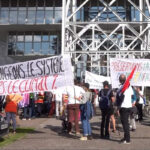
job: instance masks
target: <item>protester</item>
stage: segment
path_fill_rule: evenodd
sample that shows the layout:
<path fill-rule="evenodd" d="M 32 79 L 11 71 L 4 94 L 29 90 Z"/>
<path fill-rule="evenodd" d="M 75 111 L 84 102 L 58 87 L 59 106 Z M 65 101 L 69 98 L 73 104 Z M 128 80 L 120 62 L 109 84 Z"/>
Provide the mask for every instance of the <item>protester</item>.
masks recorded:
<path fill-rule="evenodd" d="M 94 89 L 90 91 L 92 91 L 92 102 L 91 102 L 93 106 L 94 111 L 94 115 L 96 115 L 97 111 L 96 113 L 96 100 L 98 96 L 98 90 Z"/>
<path fill-rule="evenodd" d="M 138 110 L 138 121 L 142 121 L 143 119 L 143 112 L 144 100 L 143 91 L 142 93 L 141 87 L 137 87 L 136 90 L 137 90 L 138 98 L 136 105 Z"/>
<path fill-rule="evenodd" d="M 17 105 L 20 100 L 22 100 L 22 96 L 19 94 L 9 94 L 11 95 L 7 95 L 6 98 L 6 106 L 5 107 L 6 117 L 10 128 L 10 123 L 12 119 L 13 132 L 15 135 L 16 131 L 16 119 L 17 109 Z"/>
<path fill-rule="evenodd" d="M 29 95 L 30 97 L 29 93 L 25 93 L 23 96 L 23 100 L 27 103 L 24 104 L 24 118 L 21 120 L 26 120 L 27 119 L 31 120 L 32 111 L 32 107 L 29 106 L 31 106 L 30 103 L 30 99 Z"/>
<path fill-rule="evenodd" d="M 103 88 L 99 93 L 99 106 L 101 110 L 102 115 L 101 130 L 100 132 L 101 138 L 109 139 L 110 138 L 109 129 L 109 124 L 111 113 L 110 102 L 111 104 L 112 99 L 114 99 L 113 93 L 111 89 L 110 90 L 108 81 L 104 81 L 103 84 Z M 105 132 L 104 130 L 105 128 Z"/>
<path fill-rule="evenodd" d="M 64 93 L 63 94 L 64 88 L 59 88 L 54 91 L 55 103 L 56 119 L 57 118 L 59 118 L 62 113 L 62 107 L 63 109 L 62 104 L 62 97 Z"/>
<path fill-rule="evenodd" d="M 131 111 L 132 105 L 132 96 L 134 95 L 133 90 L 130 84 L 129 85 L 124 91 L 124 93 L 122 93 L 122 96 L 120 100 L 119 97 L 120 96 L 117 96 L 117 101 L 121 101 L 121 103 L 119 102 L 117 102 L 119 110 L 121 121 L 123 127 L 124 133 L 124 138 L 122 139 L 121 140 L 122 143 L 126 144 L 130 144 L 130 137 L 129 122 L 129 116 Z M 121 85 L 121 87 L 118 91 L 121 91 L 126 80 L 126 76 L 123 74 L 122 73 L 119 77 L 119 81 Z M 119 95 L 120 95 L 119 92 L 116 94 Z"/>
<path fill-rule="evenodd" d="M 40 117 L 41 117 L 43 108 L 44 96 L 44 92 L 41 91 L 40 93 L 39 91 L 38 98 L 36 101 L 37 105 L 37 112 L 38 112 L 37 116 Z"/>
<path fill-rule="evenodd" d="M 114 91 L 112 91 L 114 96 L 110 101 L 110 117 L 109 130 L 110 132 L 111 124 L 112 123 L 113 130 L 111 131 L 114 132 L 116 131 L 116 126 L 115 113 L 115 96 Z"/>
<path fill-rule="evenodd" d="M 60 117 L 60 118 L 62 121 L 62 132 L 67 132 L 68 126 L 68 115 L 67 108 L 68 100 L 68 96 L 65 94 L 63 94 L 62 102 L 63 108 L 62 109 L 62 113 Z"/>
<path fill-rule="evenodd" d="M 130 116 L 130 129 L 131 131 L 135 131 L 136 129 L 136 124 L 135 120 L 137 112 L 137 107 L 135 106 L 137 99 L 137 95 L 134 87 L 132 87 L 133 89 L 133 93 L 134 93 L 132 97 L 132 106 Z"/>
<path fill-rule="evenodd" d="M 44 92 L 44 113 L 48 116 L 50 111 L 52 99 L 53 99 L 53 93 L 49 91 L 45 91 L 47 92 Z"/>
<path fill-rule="evenodd" d="M 91 102 L 92 100 L 92 94 L 89 90 L 89 84 L 87 83 L 85 83 L 84 86 L 85 93 L 83 95 L 81 103 L 83 103 L 80 106 L 81 115 L 81 119 L 83 131 L 83 136 L 79 139 L 81 140 L 85 140 L 83 141 L 90 139 L 90 140 L 92 139 L 92 135 L 90 134 L 92 134 L 90 122 L 89 121 L 92 117 L 94 112 L 93 107 Z"/>
<path fill-rule="evenodd" d="M 75 124 L 75 130 L 76 134 L 80 134 L 79 125 L 79 111 L 80 113 L 79 106 L 80 102 L 82 97 L 85 92 L 83 88 L 80 87 L 75 85 L 76 86 L 68 86 L 66 89 L 66 93 L 68 96 L 68 107 L 67 105 L 68 113 L 68 133 L 71 134 L 72 134 L 72 126 L 74 122 Z"/>

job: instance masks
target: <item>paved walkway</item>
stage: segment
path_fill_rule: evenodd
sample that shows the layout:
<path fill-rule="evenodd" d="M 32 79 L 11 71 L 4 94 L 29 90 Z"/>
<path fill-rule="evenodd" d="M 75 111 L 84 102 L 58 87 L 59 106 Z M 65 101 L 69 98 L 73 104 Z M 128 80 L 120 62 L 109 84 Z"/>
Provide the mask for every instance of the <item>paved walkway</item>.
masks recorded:
<path fill-rule="evenodd" d="M 20 121 L 20 125 L 22 126 L 31 127 L 36 127 L 35 133 L 29 134 L 24 138 L 17 141 L 11 144 L 4 148 L 2 149 L 7 150 L 59 150 L 102 150 L 106 149 L 113 150 L 146 150 L 150 149 L 150 119 L 143 122 L 143 124 L 138 123 L 137 126 L 137 131 L 135 132 L 131 132 L 131 139 L 132 141 L 130 145 L 128 145 L 120 144 L 119 141 L 122 137 L 124 132 L 120 132 L 120 136 L 118 132 L 114 133 L 111 133 L 111 140 L 103 140 L 99 138 L 99 124 L 100 120 L 99 117 L 94 117 L 91 121 L 92 128 L 93 134 L 93 140 L 87 141 L 80 141 L 78 137 L 74 135 L 62 134 L 61 131 L 61 121 L 53 118 L 48 118 L 36 119 L 29 121 Z"/>

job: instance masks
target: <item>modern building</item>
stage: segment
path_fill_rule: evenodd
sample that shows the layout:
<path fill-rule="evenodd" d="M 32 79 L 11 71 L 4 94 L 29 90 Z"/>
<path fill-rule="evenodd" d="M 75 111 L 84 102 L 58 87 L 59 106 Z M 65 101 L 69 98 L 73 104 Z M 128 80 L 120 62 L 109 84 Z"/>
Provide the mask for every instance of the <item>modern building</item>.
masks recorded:
<path fill-rule="evenodd" d="M 40 58 L 38 57 L 52 56 L 57 55 L 61 53 L 61 33 L 62 11 L 62 0 L 0 0 L 0 61 L 0 65 L 11 63 L 33 59 Z"/>
<path fill-rule="evenodd" d="M 95 73 L 105 75 L 109 75 L 109 60 L 111 57 L 126 58 L 149 58 L 150 54 L 150 0 L 0 0 L 0 65 L 44 57 L 62 54 L 71 54 L 73 64 L 75 68 L 76 77 L 83 77 L 85 69 Z"/>

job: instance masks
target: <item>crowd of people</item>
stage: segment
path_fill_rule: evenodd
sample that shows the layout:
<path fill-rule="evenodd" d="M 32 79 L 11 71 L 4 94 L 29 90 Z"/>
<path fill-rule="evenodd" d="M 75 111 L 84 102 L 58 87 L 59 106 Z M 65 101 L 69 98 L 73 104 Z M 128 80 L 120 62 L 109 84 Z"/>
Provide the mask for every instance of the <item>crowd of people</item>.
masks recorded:
<path fill-rule="evenodd" d="M 25 120 L 30 120 L 36 117 L 46 117 L 50 118 L 55 116 L 58 119 L 62 120 L 62 131 L 72 135 L 75 130 L 75 134 L 80 135 L 81 130 L 79 124 L 80 120 L 82 124 L 82 131 L 83 135 L 81 136 L 80 140 L 92 140 L 92 130 L 90 120 L 96 113 L 96 97 L 98 97 L 99 107 L 101 111 L 101 115 L 102 119 L 100 129 L 100 137 L 103 139 L 110 139 L 111 123 L 113 128 L 111 132 L 116 132 L 116 126 L 115 115 L 120 117 L 124 132 L 124 137 L 120 140 L 125 144 L 130 144 L 130 130 L 135 131 L 136 129 L 136 120 L 142 121 L 143 117 L 142 109 L 144 104 L 144 97 L 140 87 L 133 87 L 130 85 L 120 94 L 119 92 L 126 80 L 125 74 L 124 76 L 123 74 L 119 76 L 120 86 L 118 89 L 112 89 L 107 81 L 103 81 L 103 89 L 99 90 L 89 90 L 89 83 L 78 83 L 75 81 L 75 86 L 69 86 L 56 89 L 57 90 L 50 91 L 30 93 L 26 93 L 22 95 L 18 94 L 12 94 L 5 96 L 7 97 L 1 96 L 0 99 L 0 111 L 5 110 L 8 123 L 12 120 L 13 132 L 16 133 L 16 114 L 20 114 L 20 119 Z M 136 117 L 138 113 L 138 118 Z"/>

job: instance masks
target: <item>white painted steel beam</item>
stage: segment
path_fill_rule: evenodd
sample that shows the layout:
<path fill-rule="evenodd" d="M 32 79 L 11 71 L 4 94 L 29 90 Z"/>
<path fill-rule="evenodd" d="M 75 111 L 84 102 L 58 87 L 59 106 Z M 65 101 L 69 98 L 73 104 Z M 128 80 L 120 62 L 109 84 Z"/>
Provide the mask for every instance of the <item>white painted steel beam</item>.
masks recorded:
<path fill-rule="evenodd" d="M 84 57 L 83 54 L 88 55 L 90 59 L 87 62 L 91 69 L 97 67 L 100 72 L 102 66 L 103 68 L 104 62 L 107 64 L 107 76 L 109 73 L 109 59 L 112 57 L 122 57 L 126 58 L 131 56 L 138 57 L 144 57 L 150 54 L 150 18 L 145 11 L 147 7 L 150 14 L 150 0 L 140 0 L 138 5 L 133 2 L 133 0 L 124 0 L 124 5 L 118 7 L 117 5 L 114 11 L 115 3 L 120 2 L 117 0 L 113 0 L 109 1 L 103 0 L 99 0 L 101 6 L 101 10 L 96 12 L 95 11 L 92 19 L 90 17 L 89 21 L 84 21 L 84 16 L 79 22 L 76 18 L 78 12 L 82 9 L 83 17 L 85 8 L 88 7 L 87 11 L 91 9 L 92 11 L 92 6 L 86 6 L 87 2 L 89 5 L 95 0 L 83 0 L 82 3 L 77 6 L 77 0 L 63 0 L 63 7 L 62 18 L 64 19 L 62 22 L 62 54 L 70 54 L 75 60 L 75 62 Z M 125 19 L 127 14 L 125 12 L 127 7 L 133 11 L 137 10 L 134 12 L 139 19 L 134 18 L 138 20 L 134 20 L 131 12 L 131 21 Z M 107 13 L 107 17 L 104 19 L 102 19 L 103 15 Z M 99 62 L 95 63 L 94 58 L 99 60 Z M 102 59 L 100 58 L 106 58 L 102 64 Z M 114 16 L 117 20 L 113 20 L 112 16 Z M 121 8 L 122 14 L 119 11 Z M 88 12 L 86 16 L 89 16 Z M 70 10 L 72 10 L 71 15 Z"/>

